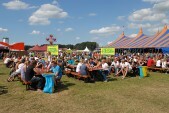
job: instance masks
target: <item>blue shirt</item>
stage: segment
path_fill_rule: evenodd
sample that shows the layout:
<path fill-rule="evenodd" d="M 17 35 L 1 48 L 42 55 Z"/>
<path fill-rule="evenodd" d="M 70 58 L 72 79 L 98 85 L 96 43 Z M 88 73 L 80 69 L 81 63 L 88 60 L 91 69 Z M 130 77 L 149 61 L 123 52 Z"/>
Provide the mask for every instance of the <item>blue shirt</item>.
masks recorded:
<path fill-rule="evenodd" d="M 66 61 L 69 63 L 67 64 L 74 65 L 75 61 L 74 63 L 74 60 L 71 59 L 71 60 Z"/>
<path fill-rule="evenodd" d="M 57 65 L 57 66 L 51 68 L 50 70 L 54 73 L 56 73 L 54 74 L 58 73 L 58 76 L 61 77 L 62 77 L 62 72 L 61 68 Z"/>

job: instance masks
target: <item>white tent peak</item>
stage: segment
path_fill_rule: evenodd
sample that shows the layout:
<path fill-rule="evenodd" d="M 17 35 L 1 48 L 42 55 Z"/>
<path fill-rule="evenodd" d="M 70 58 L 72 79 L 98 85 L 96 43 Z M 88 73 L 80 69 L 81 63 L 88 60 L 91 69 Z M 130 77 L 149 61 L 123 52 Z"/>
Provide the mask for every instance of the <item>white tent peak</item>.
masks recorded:
<path fill-rule="evenodd" d="M 70 48 L 67 50 L 72 50 Z"/>
<path fill-rule="evenodd" d="M 90 51 L 87 46 L 86 47 L 83 51 L 86 52 L 90 52 Z"/>

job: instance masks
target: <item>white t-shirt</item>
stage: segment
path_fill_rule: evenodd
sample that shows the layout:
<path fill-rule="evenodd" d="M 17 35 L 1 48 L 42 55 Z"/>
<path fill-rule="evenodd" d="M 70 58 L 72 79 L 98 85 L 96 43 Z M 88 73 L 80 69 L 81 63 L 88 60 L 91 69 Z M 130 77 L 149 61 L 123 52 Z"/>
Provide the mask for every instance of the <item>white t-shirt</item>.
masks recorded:
<path fill-rule="evenodd" d="M 4 64 L 7 64 L 11 59 L 12 58 L 7 58 L 4 60 Z"/>
<path fill-rule="evenodd" d="M 125 68 L 126 67 L 125 63 L 122 63 L 121 61 L 120 66 L 121 68 Z"/>
<path fill-rule="evenodd" d="M 130 70 L 132 69 L 132 68 L 129 62 L 125 62 L 125 66 L 127 67 L 127 65 Z"/>
<path fill-rule="evenodd" d="M 161 65 L 161 60 L 157 60 L 156 65 L 158 67 L 162 66 Z"/>
<path fill-rule="evenodd" d="M 118 67 L 119 66 L 119 62 L 118 60 L 115 64 L 114 60 L 111 65 L 115 67 Z"/>
<path fill-rule="evenodd" d="M 162 63 L 162 68 L 167 68 L 167 64 L 166 66 L 167 62 L 165 61 L 163 62 Z"/>
<path fill-rule="evenodd" d="M 21 70 L 24 65 L 24 63 L 22 63 L 18 65 L 18 69 L 16 71 L 17 73 L 21 73 Z"/>
<path fill-rule="evenodd" d="M 104 70 L 109 70 L 109 67 L 107 63 L 106 63 L 102 64 L 103 71 Z"/>
<path fill-rule="evenodd" d="M 80 72 L 80 68 L 82 65 L 82 63 L 78 63 L 77 67 L 76 68 L 76 72 Z"/>

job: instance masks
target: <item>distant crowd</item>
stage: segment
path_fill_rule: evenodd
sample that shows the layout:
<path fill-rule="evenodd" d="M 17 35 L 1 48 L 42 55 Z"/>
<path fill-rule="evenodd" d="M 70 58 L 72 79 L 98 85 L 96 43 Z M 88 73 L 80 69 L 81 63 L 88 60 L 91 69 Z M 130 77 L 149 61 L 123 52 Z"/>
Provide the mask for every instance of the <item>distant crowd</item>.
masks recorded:
<path fill-rule="evenodd" d="M 138 54 L 140 53 L 134 54 L 118 54 L 111 56 L 103 56 L 99 54 L 101 53 L 85 53 L 77 54 L 79 53 L 68 54 L 60 52 L 58 56 L 54 56 L 50 53 L 44 54 L 46 55 L 41 55 L 37 53 L 30 52 L 29 55 L 19 56 L 15 54 L 5 54 L 1 55 L 1 59 L 2 57 L 4 62 L 5 66 L 12 69 L 11 70 L 7 79 L 8 82 L 14 81 L 15 77 L 19 77 L 23 83 L 28 82 L 32 83 L 31 84 L 31 88 L 39 91 L 43 90 L 45 83 L 45 79 L 42 75 L 43 73 L 50 72 L 55 74 L 55 79 L 56 83 L 62 79 L 62 75 L 65 75 L 68 70 L 69 70 L 76 73 L 81 76 L 90 76 L 88 81 L 96 82 L 94 81 L 100 80 L 104 82 L 108 82 L 109 81 L 108 76 L 112 74 L 116 77 L 120 76 L 123 79 L 131 73 L 134 76 L 139 76 L 139 66 L 144 66 L 160 68 L 168 68 L 169 64 L 169 59 L 168 55 L 165 55 L 161 53 L 152 53 Z"/>

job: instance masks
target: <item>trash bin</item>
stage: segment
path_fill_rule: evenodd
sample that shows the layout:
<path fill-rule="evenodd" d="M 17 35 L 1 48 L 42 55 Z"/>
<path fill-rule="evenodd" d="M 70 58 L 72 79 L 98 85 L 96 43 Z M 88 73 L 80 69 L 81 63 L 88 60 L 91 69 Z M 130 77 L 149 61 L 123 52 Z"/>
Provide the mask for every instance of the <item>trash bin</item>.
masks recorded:
<path fill-rule="evenodd" d="M 146 76 L 147 76 L 147 66 L 139 66 L 139 76 L 142 78 Z"/>

